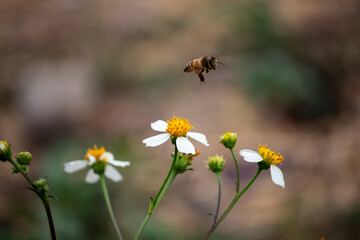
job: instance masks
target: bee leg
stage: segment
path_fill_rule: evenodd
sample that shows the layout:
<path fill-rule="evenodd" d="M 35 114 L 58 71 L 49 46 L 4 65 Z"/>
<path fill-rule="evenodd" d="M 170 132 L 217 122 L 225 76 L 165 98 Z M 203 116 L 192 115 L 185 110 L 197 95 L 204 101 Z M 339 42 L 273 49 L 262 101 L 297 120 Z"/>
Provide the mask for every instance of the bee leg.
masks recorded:
<path fill-rule="evenodd" d="M 207 68 L 206 71 L 206 73 L 209 73 L 211 69 Z"/>
<path fill-rule="evenodd" d="M 206 85 L 205 84 L 205 79 L 202 73 L 202 72 L 198 74 L 198 75 L 200 79 L 200 84 Z"/>

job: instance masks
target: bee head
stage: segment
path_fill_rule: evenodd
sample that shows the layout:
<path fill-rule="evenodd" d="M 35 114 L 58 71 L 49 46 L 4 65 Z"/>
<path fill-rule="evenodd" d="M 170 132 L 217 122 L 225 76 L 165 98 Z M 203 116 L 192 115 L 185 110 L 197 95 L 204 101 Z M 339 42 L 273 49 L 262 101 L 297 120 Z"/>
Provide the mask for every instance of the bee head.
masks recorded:
<path fill-rule="evenodd" d="M 217 58 L 213 57 L 211 57 L 209 61 L 210 67 L 215 70 L 216 70 L 217 60 Z"/>

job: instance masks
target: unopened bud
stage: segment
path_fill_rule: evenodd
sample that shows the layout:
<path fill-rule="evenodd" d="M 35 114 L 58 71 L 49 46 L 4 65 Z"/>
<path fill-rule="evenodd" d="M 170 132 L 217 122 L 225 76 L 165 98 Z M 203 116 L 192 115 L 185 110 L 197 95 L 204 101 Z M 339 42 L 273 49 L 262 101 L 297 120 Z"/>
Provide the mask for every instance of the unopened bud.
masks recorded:
<path fill-rule="evenodd" d="M 223 156 L 215 155 L 215 156 L 208 158 L 210 159 L 206 162 L 208 169 L 215 173 L 217 173 L 223 171 L 224 166 L 225 162 L 225 159 L 224 161 Z"/>
<path fill-rule="evenodd" d="M 49 185 L 46 183 L 46 179 L 42 178 L 39 179 L 34 181 L 33 180 L 33 185 L 38 188 L 45 191 L 46 193 L 49 189 Z"/>
<path fill-rule="evenodd" d="M 28 165 L 30 164 L 33 157 L 32 156 L 30 152 L 20 152 L 16 157 L 17 160 L 20 165 Z"/>
<path fill-rule="evenodd" d="M 227 148 L 232 149 L 236 145 L 237 139 L 237 135 L 236 133 L 228 132 L 224 134 L 220 137 L 220 142 Z"/>
<path fill-rule="evenodd" d="M 192 157 L 189 156 L 185 154 L 181 154 L 181 153 L 179 154 L 174 166 L 174 170 L 178 173 L 183 173 L 188 170 L 191 170 L 187 168 L 192 164 Z"/>

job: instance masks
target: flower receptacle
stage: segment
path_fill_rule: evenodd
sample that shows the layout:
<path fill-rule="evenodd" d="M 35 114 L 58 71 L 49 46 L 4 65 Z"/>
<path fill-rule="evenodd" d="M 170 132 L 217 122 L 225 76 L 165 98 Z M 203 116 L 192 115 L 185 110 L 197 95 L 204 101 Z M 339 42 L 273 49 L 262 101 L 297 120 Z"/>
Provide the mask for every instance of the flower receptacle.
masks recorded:
<path fill-rule="evenodd" d="M 107 164 L 101 161 L 98 161 L 96 162 L 92 165 L 92 167 L 95 173 L 99 175 L 104 174 L 106 165 Z"/>

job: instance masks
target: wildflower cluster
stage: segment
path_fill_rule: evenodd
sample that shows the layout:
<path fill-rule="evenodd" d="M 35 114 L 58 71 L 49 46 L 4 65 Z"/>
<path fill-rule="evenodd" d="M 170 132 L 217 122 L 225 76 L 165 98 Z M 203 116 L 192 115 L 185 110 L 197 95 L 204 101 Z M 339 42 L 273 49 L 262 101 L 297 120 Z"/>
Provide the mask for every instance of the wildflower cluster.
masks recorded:
<path fill-rule="evenodd" d="M 199 142 L 206 146 L 210 146 L 204 134 L 190 131 L 193 127 L 187 119 L 173 116 L 172 119 L 166 121 L 160 120 L 151 123 L 151 128 L 156 131 L 163 133 L 144 139 L 143 142 L 146 147 L 156 147 L 170 140 L 174 147 L 174 152 L 171 156 L 172 160 L 167 174 L 155 197 L 150 197 L 150 203 L 147 215 L 137 231 L 134 240 L 140 239 L 141 235 L 144 230 L 146 225 L 177 176 L 189 171 L 195 157 L 198 157 L 200 153 L 189 139 L 190 138 Z M 243 149 L 238 152 L 246 162 L 258 163 L 258 169 L 254 176 L 244 188 L 240 192 L 240 173 L 239 166 L 234 149 L 237 143 L 238 135 L 232 132 L 227 132 L 220 137 L 220 142 L 225 148 L 229 149 L 233 157 L 236 170 L 235 189 L 235 195 L 232 201 L 220 215 L 221 203 L 221 175 L 225 167 L 225 161 L 224 157 L 217 154 L 208 158 L 205 162 L 208 169 L 216 175 L 218 182 L 218 196 L 216 209 L 215 213 L 209 213 L 214 217 L 213 222 L 209 230 L 203 240 L 209 239 L 219 225 L 229 213 L 240 198 L 249 188 L 254 182 L 262 171 L 270 169 L 272 181 L 276 184 L 284 188 L 285 184 L 284 178 L 281 170 L 276 166 L 282 163 L 284 159 L 282 155 L 271 150 L 265 145 L 258 145 L 258 151 L 254 151 L 249 149 Z M 100 181 L 109 214 L 119 240 L 123 240 L 121 232 L 113 211 L 106 184 L 105 177 L 110 179 L 115 182 L 119 182 L 124 178 L 115 167 L 126 167 L 130 165 L 130 161 L 125 161 L 115 160 L 114 155 L 103 147 L 98 148 L 95 144 L 93 148 L 89 148 L 82 159 L 71 161 L 64 163 L 64 171 L 71 174 L 87 168 L 88 170 L 85 178 L 85 182 L 93 184 Z M 12 153 L 9 144 L 5 141 L 0 141 L 0 160 L 4 162 L 10 162 L 13 166 L 13 173 L 21 173 L 31 186 L 31 190 L 35 192 L 41 199 L 46 210 L 49 223 L 52 240 L 56 240 L 55 230 L 50 209 L 49 200 L 55 196 L 48 195 L 49 185 L 46 178 L 40 178 L 36 180 L 32 180 L 27 174 L 33 157 L 30 152 L 21 152 L 15 156 L 16 162 L 12 158 Z"/>
<path fill-rule="evenodd" d="M 235 181 L 236 189 L 234 198 L 227 208 L 220 217 L 219 213 L 221 197 L 221 173 L 224 167 L 224 161 L 222 156 L 216 155 L 212 157 L 206 162 L 207 166 L 210 170 L 216 174 L 218 180 L 219 188 L 218 201 L 216 210 L 216 214 L 211 214 L 214 218 L 213 224 L 203 239 L 204 240 L 208 239 L 214 232 L 219 225 L 228 214 L 240 198 L 248 189 L 253 183 L 259 175 L 261 171 L 266 170 L 270 168 L 272 179 L 274 183 L 285 188 L 285 184 L 282 172 L 276 165 L 283 161 L 283 156 L 272 151 L 265 145 L 259 145 L 258 152 L 252 150 L 246 149 L 241 150 L 239 153 L 244 159 L 245 161 L 258 163 L 258 170 L 255 174 L 251 181 L 240 192 L 240 173 L 238 164 L 236 156 L 233 150 L 236 144 L 237 140 L 237 133 L 227 132 L 220 137 L 220 141 L 224 146 L 230 150 L 234 159 L 236 169 L 236 173 L 237 177 Z"/>

